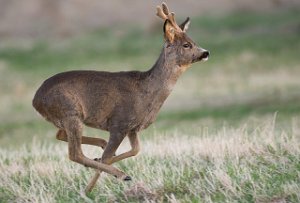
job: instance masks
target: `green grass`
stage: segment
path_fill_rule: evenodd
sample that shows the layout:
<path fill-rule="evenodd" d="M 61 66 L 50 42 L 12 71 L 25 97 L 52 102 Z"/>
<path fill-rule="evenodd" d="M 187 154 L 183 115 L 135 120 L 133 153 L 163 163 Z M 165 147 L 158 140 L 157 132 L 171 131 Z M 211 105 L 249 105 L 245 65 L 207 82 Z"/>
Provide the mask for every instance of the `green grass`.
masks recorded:
<path fill-rule="evenodd" d="M 299 202 L 300 187 L 299 116 L 300 111 L 299 52 L 300 48 L 299 9 L 266 13 L 235 13 L 225 16 L 205 16 L 192 19 L 189 35 L 199 44 L 212 52 L 209 62 L 195 64 L 181 77 L 154 124 L 148 129 L 141 133 L 142 151 L 140 156 L 117 163 L 117 167 L 127 172 L 134 180 L 130 183 L 123 183 L 110 176 L 105 175 L 92 193 L 86 196 L 82 191 L 94 172 L 67 160 L 67 144 L 55 140 L 56 129 L 34 112 L 31 103 L 34 93 L 43 80 L 58 72 L 74 69 L 93 69 L 110 71 L 133 70 L 146 70 L 152 66 L 160 52 L 163 40 L 160 25 L 149 31 L 142 30 L 136 26 L 127 25 L 121 28 L 103 28 L 92 33 L 66 40 L 55 40 L 32 42 L 27 46 L 21 47 L 16 44 L 4 43 L 0 49 L 0 202 L 138 202 L 151 200 L 157 202 L 274 202 L 278 201 Z M 108 138 L 108 133 L 86 127 L 85 135 Z M 86 147 L 85 151 L 89 157 L 100 157 L 102 150 Z"/>
<path fill-rule="evenodd" d="M 297 99 L 296 101 L 291 101 L 282 103 L 275 101 L 271 103 L 253 104 L 244 104 L 228 106 L 216 107 L 215 108 L 209 107 L 206 108 L 204 107 L 198 109 L 194 109 L 190 111 L 183 111 L 169 112 L 161 115 L 158 119 L 172 121 L 189 120 L 193 120 L 210 117 L 217 119 L 228 120 L 236 123 L 238 120 L 248 116 L 250 114 L 255 114 L 256 116 L 268 114 L 272 114 L 278 112 L 282 116 L 295 116 L 299 115 L 300 111 L 300 105 Z"/>

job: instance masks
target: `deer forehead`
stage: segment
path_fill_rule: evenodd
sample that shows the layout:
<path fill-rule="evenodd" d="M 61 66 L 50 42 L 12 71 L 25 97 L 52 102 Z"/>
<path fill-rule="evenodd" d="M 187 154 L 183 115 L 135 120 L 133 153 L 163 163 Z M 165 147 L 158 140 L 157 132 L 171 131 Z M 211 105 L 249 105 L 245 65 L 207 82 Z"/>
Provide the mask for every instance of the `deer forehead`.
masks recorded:
<path fill-rule="evenodd" d="M 188 42 L 192 44 L 195 44 L 187 34 L 183 32 L 179 32 L 181 33 L 177 33 L 175 36 L 175 42 L 179 44 L 182 44 Z"/>

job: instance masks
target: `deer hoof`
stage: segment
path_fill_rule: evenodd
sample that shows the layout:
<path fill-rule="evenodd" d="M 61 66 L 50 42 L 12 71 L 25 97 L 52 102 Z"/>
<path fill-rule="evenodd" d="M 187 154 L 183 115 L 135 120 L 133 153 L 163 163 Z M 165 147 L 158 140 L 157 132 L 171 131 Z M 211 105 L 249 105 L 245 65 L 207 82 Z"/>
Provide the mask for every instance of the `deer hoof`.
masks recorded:
<path fill-rule="evenodd" d="M 127 181 L 131 181 L 133 179 L 129 176 L 127 176 L 122 180 Z"/>
<path fill-rule="evenodd" d="M 101 162 L 101 158 L 95 158 L 92 160 L 99 162 Z M 117 156 L 115 154 L 112 156 Z"/>
<path fill-rule="evenodd" d="M 99 162 L 101 162 L 101 158 L 95 158 L 92 160 Z"/>
<path fill-rule="evenodd" d="M 120 178 L 124 181 L 131 181 L 132 179 L 130 176 L 126 175 L 127 176 Z M 115 178 L 119 178 L 115 175 L 114 176 Z"/>

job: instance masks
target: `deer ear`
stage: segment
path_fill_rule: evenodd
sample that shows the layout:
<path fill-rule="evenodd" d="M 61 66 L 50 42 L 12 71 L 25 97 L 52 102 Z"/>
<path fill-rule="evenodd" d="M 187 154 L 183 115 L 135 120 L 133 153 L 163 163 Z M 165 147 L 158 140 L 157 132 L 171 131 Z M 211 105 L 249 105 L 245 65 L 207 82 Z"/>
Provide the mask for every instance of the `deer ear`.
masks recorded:
<path fill-rule="evenodd" d="M 183 32 L 186 32 L 188 30 L 190 23 L 190 19 L 188 16 L 187 19 L 179 26 Z"/>
<path fill-rule="evenodd" d="M 169 41 L 171 43 L 173 43 L 175 36 L 175 29 L 173 25 L 171 24 L 169 20 L 166 20 L 164 24 L 164 33 L 165 39 Z"/>

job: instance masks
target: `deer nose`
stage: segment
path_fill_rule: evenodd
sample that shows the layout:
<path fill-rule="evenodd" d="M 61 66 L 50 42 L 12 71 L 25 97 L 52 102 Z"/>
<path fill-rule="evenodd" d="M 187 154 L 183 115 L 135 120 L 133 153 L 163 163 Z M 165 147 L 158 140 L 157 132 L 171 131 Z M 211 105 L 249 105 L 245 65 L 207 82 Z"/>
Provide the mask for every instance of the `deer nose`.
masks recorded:
<path fill-rule="evenodd" d="M 204 53 L 203 51 L 202 58 L 208 58 L 210 54 L 209 51 L 205 51 Z"/>

